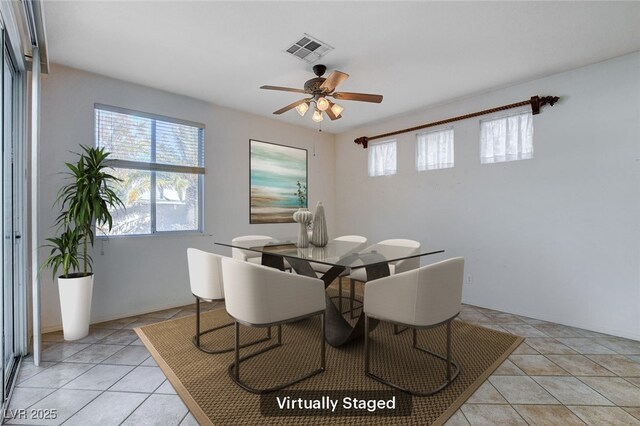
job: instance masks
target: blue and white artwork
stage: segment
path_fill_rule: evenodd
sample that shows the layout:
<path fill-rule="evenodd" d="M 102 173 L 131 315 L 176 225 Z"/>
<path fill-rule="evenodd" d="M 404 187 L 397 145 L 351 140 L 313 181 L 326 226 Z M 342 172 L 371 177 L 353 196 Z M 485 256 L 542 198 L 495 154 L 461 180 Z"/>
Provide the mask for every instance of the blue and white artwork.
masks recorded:
<path fill-rule="evenodd" d="M 273 223 L 294 223 L 292 215 L 299 207 L 307 207 L 306 198 L 302 206 L 296 193 L 298 189 L 298 181 L 302 187 L 307 187 L 307 150 L 254 140 L 250 140 L 250 224 Z"/>

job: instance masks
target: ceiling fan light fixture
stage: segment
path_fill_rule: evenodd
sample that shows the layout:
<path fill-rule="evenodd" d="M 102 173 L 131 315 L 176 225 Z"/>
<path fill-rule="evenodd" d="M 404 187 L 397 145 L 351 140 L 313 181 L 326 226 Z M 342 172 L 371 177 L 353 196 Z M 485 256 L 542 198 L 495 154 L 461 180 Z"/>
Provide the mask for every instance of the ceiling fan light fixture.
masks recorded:
<path fill-rule="evenodd" d="M 323 121 L 323 116 L 322 112 L 318 109 L 316 109 L 313 114 L 312 119 L 314 122 L 318 123 Z"/>
<path fill-rule="evenodd" d="M 296 109 L 297 113 L 301 116 L 304 116 L 308 110 L 309 108 L 309 106 L 307 102 L 304 102 L 296 107 Z"/>
<path fill-rule="evenodd" d="M 344 108 L 337 104 L 333 104 L 332 108 L 331 106 L 331 111 L 333 112 L 334 116 L 339 117 L 344 110 Z"/>
<path fill-rule="evenodd" d="M 316 102 L 317 106 L 317 108 L 321 111 L 325 111 L 329 108 L 330 104 L 328 100 L 324 97 L 319 97 Z"/>

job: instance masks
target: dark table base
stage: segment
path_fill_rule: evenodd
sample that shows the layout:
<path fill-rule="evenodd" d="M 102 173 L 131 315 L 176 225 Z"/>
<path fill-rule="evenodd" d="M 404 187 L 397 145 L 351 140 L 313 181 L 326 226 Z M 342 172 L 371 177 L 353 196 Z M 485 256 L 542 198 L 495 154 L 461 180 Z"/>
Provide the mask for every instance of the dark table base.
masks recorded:
<path fill-rule="evenodd" d="M 342 346 L 365 335 L 365 330 L 364 309 L 360 314 L 354 327 L 345 319 L 336 305 L 331 301 L 330 296 L 326 293 L 325 336 L 327 343 L 334 347 Z M 317 278 L 317 274 L 313 269 L 308 261 L 302 259 L 290 257 L 286 257 L 287 261 L 296 272 L 301 275 Z M 366 266 L 367 276 L 368 280 L 372 280 L 390 275 L 388 264 L 384 261 Z M 282 270 L 284 270 L 284 261 L 282 256 L 269 253 L 262 253 L 262 264 Z M 335 265 L 324 274 L 321 278 L 324 282 L 326 288 L 347 268 L 343 266 Z M 371 317 L 369 320 L 369 331 L 375 329 L 379 322 Z M 353 255 L 355 260 L 358 255 Z"/>

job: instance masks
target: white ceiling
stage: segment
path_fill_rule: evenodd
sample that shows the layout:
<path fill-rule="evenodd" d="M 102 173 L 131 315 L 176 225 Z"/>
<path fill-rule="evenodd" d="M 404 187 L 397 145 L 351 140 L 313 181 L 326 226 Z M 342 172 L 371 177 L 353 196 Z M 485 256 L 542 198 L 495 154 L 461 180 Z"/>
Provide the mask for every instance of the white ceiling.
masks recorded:
<path fill-rule="evenodd" d="M 345 111 L 341 120 L 322 123 L 323 131 L 338 133 L 363 124 L 456 98 L 574 68 L 640 50 L 640 2 L 304 2 L 70 1 L 44 1 L 50 61 L 200 99 L 219 105 L 271 117 L 273 111 L 300 98 L 299 94 L 260 90 L 259 86 L 267 84 L 301 88 L 306 80 L 313 77 L 310 65 L 282 52 L 305 31 L 336 48 L 319 62 L 351 75 L 338 89 L 344 91 L 384 94 L 381 105 L 342 101 Z M 290 123 L 317 128 L 308 115 L 302 118 L 292 110 L 276 118 Z"/>

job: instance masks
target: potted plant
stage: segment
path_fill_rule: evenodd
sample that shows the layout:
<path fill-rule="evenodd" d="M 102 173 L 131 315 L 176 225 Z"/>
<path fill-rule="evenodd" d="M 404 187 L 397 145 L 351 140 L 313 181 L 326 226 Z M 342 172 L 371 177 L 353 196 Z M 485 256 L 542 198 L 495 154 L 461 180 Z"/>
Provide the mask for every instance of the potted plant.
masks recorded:
<path fill-rule="evenodd" d="M 306 185 L 303 185 L 297 180 L 297 191 L 293 194 L 298 197 L 300 207 L 293 215 L 293 220 L 299 224 L 299 232 L 298 236 L 297 247 L 302 248 L 308 247 L 309 243 L 309 238 L 307 230 L 308 223 L 310 223 L 314 215 L 306 208 L 307 192 Z"/>
<path fill-rule="evenodd" d="M 88 252 L 88 245 L 94 243 L 94 227 L 106 226 L 111 230 L 113 221 L 110 209 L 125 206 L 110 186 L 120 180 L 107 172 L 110 167 L 108 157 L 110 153 L 103 148 L 89 147 L 81 145 L 82 152 L 78 154 L 78 160 L 75 164 L 64 163 L 69 170 L 66 174 L 70 181 L 60 189 L 54 205 L 59 204 L 61 212 L 56 221 L 60 235 L 47 239 L 51 251 L 42 267 L 51 267 L 54 278 L 61 267 L 63 273 L 58 280 L 64 336 L 65 340 L 76 340 L 88 336 L 93 283 L 92 260 Z"/>

